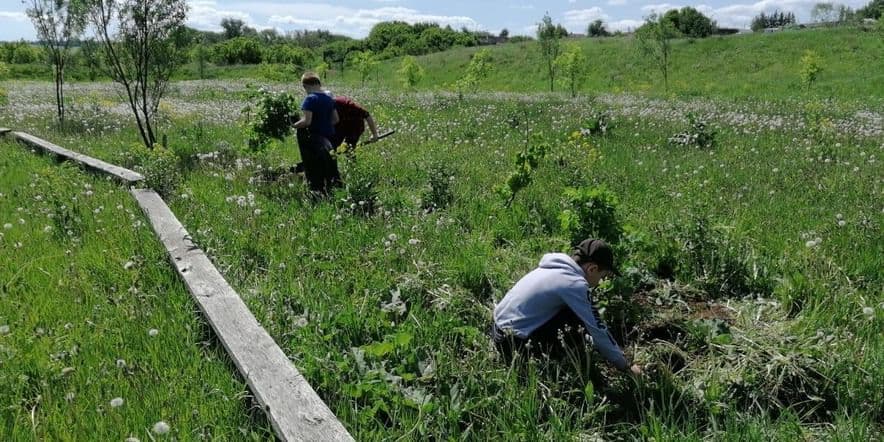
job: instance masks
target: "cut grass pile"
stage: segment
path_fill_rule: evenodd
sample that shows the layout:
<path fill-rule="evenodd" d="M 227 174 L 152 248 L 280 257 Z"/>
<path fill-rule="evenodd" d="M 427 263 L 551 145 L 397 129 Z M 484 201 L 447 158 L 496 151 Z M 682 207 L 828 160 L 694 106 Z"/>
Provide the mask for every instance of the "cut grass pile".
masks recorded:
<path fill-rule="evenodd" d="M 0 140 L 0 361 L 0 434 L 4 440 L 125 440 L 128 436 L 145 440 L 161 436 L 153 429 L 160 420 L 170 427 L 166 436 L 187 441 L 207 437 L 224 439 L 271 438 L 273 434 L 260 411 L 250 409 L 250 396 L 221 347 L 217 344 L 168 263 L 164 252 L 126 189 L 66 164 L 56 164 L 8 140 Z"/>

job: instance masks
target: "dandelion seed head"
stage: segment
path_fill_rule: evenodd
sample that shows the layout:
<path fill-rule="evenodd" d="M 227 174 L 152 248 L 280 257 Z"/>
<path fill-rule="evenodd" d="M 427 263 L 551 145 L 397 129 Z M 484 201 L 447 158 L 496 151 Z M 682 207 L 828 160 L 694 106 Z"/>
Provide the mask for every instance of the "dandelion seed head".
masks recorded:
<path fill-rule="evenodd" d="M 871 318 L 874 316 L 874 308 L 870 307 L 867 306 L 862 309 L 863 314 L 868 317 Z"/>
<path fill-rule="evenodd" d="M 123 405 L 124 401 L 121 397 L 117 397 L 112 399 L 109 403 L 112 408 L 117 408 Z"/>
<path fill-rule="evenodd" d="M 167 434 L 170 430 L 170 425 L 163 421 L 159 421 L 154 424 L 152 428 L 152 432 L 156 434 L 161 435 Z"/>
<path fill-rule="evenodd" d="M 153 328 L 148 331 L 148 334 L 150 337 L 154 337 L 158 335 L 159 334 L 159 330 Z"/>

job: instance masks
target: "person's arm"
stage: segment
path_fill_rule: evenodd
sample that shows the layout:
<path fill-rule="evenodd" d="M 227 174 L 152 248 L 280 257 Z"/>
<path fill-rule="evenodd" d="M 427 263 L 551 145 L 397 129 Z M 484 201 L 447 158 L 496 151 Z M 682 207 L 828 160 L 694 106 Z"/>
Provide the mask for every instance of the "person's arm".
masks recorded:
<path fill-rule="evenodd" d="M 369 113 L 365 118 L 365 119 L 372 134 L 372 140 L 373 140 L 377 139 L 379 135 L 378 132 L 377 127 L 371 115 Z"/>
<path fill-rule="evenodd" d="M 589 334 L 592 338 L 594 347 L 605 359 L 609 361 L 619 369 L 625 371 L 630 369 L 630 365 L 621 349 L 607 330 L 607 328 L 596 315 L 592 306 L 586 294 L 580 295 L 582 288 L 578 287 L 574 287 L 563 295 L 563 299 L 568 306 L 583 322 Z"/>
<path fill-rule="evenodd" d="M 293 127 L 296 129 L 301 129 L 309 127 L 312 121 L 312 111 L 307 110 L 303 110 L 303 114 L 300 120 L 294 123 Z"/>

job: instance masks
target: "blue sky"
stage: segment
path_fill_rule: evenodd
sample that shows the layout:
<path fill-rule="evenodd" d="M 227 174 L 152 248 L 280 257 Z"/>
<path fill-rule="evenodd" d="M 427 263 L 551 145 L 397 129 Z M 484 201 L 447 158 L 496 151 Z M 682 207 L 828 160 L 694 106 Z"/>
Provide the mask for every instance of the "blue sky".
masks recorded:
<path fill-rule="evenodd" d="M 655 11 L 661 12 L 674 7 L 693 6 L 715 19 L 721 26 L 747 27 L 751 18 L 759 12 L 779 9 L 793 11 L 801 22 L 810 20 L 810 10 L 818 0 L 708 0 L 691 2 L 675 0 L 671 3 L 643 0 L 553 0 L 540 1 L 488 0 L 458 0 L 436 1 L 419 0 L 263 1 L 224 0 L 189 0 L 190 9 L 188 21 L 189 25 L 202 30 L 218 30 L 221 19 L 226 17 L 237 18 L 258 29 L 275 28 L 281 31 L 319 28 L 354 37 L 364 37 L 376 22 L 400 19 L 408 22 L 429 21 L 477 30 L 485 30 L 496 33 L 505 27 L 513 34 L 532 34 L 537 21 L 548 11 L 555 21 L 563 24 L 572 32 L 584 32 L 588 23 L 596 19 L 605 21 L 610 29 L 629 30 L 641 23 L 642 18 Z M 34 31 L 24 12 L 25 7 L 20 0 L 0 0 L 0 40 L 34 39 Z M 838 3 L 857 8 L 866 4 L 869 0 L 842 0 Z"/>

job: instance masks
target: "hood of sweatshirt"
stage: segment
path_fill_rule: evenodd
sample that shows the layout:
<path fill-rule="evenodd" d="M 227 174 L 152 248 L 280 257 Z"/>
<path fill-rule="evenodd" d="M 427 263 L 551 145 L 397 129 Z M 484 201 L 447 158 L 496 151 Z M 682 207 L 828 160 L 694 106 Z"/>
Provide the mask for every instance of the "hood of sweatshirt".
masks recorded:
<path fill-rule="evenodd" d="M 558 270 L 576 277 L 582 278 L 586 277 L 584 272 L 571 257 L 563 253 L 550 253 L 543 256 L 539 264 L 539 268 L 554 270 Z"/>

